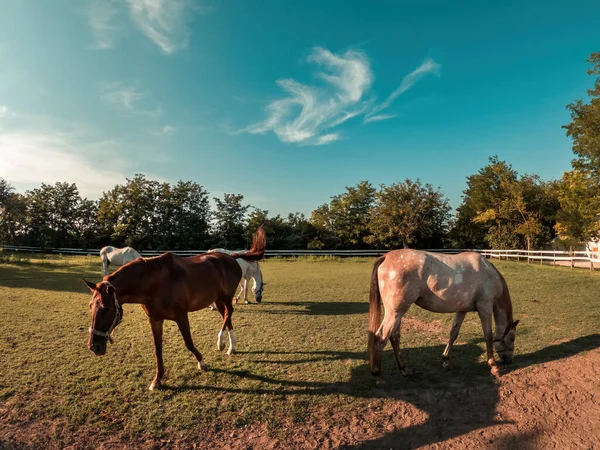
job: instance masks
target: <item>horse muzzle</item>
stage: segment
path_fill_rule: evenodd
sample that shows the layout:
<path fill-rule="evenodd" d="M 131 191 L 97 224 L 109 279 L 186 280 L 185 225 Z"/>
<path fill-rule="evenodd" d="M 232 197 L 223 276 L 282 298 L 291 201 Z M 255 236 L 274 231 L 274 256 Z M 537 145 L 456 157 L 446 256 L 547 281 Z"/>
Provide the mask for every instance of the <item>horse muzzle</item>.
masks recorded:
<path fill-rule="evenodd" d="M 89 348 L 95 355 L 100 356 L 104 355 L 106 352 L 106 348 L 107 348 L 106 344 L 104 344 L 97 342 L 93 342 L 88 346 Z"/>

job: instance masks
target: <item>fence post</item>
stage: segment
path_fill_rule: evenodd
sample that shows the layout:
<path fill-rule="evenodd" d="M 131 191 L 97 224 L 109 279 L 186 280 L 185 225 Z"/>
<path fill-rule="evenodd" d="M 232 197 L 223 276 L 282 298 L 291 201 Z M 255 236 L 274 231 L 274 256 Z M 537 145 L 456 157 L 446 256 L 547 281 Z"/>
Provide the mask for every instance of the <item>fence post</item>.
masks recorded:
<path fill-rule="evenodd" d="M 573 269 L 574 265 L 574 255 L 572 249 L 569 249 L 570 264 L 570 268 Z"/>
<path fill-rule="evenodd" d="M 554 249 L 553 255 L 553 259 L 552 264 L 554 266 L 556 266 L 556 250 Z"/>
<path fill-rule="evenodd" d="M 540 253 L 540 265 L 543 265 L 543 254 L 541 250 Z"/>

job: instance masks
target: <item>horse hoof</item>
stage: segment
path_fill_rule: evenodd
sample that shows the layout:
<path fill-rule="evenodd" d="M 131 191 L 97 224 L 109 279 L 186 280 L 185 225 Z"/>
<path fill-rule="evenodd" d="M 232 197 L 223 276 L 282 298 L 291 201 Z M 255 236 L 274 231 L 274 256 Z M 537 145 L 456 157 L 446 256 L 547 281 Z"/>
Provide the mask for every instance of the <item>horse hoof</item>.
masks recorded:
<path fill-rule="evenodd" d="M 400 371 L 402 376 L 407 377 L 408 377 L 412 376 L 413 372 L 411 369 L 405 368 Z"/>
<path fill-rule="evenodd" d="M 231 355 L 230 356 L 234 354 L 235 353 L 235 349 L 229 348 L 227 352 L 227 355 Z"/>
<path fill-rule="evenodd" d="M 206 371 L 208 370 L 208 366 L 202 361 L 200 362 L 198 362 L 198 367 L 200 371 Z"/>
<path fill-rule="evenodd" d="M 450 361 L 448 360 L 444 360 L 442 364 L 442 365 L 444 369 L 448 369 L 450 366 Z"/>
<path fill-rule="evenodd" d="M 491 370 L 492 375 L 496 377 L 500 377 L 500 369 L 498 367 L 494 366 Z"/>
<path fill-rule="evenodd" d="M 220 344 L 222 343 L 217 343 L 217 347 L 219 351 L 223 351 L 225 349 L 225 345 L 224 343 Z"/>
<path fill-rule="evenodd" d="M 251 303 L 247 300 L 245 300 L 244 302 L 245 304 L 249 304 Z"/>
<path fill-rule="evenodd" d="M 160 383 L 154 382 L 152 382 L 149 387 L 150 392 L 151 391 L 155 390 L 155 389 L 160 387 Z"/>

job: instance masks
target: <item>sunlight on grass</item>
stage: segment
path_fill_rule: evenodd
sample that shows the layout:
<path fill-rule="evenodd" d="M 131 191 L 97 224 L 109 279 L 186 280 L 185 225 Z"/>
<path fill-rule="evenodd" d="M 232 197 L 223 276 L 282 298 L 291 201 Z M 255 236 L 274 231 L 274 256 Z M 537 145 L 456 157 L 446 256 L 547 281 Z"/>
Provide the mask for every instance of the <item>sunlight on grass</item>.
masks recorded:
<path fill-rule="evenodd" d="M 199 372 L 174 323 L 165 322 L 164 349 L 166 388 L 152 393 L 146 391 L 155 371 L 151 334 L 145 315 L 138 305 L 124 305 L 124 323 L 115 331 L 115 342 L 103 357 L 95 357 L 87 348 L 90 296 L 80 277 L 98 281 L 101 277 L 98 257 L 64 257 L 54 255 L 2 261 L 0 265 L 0 366 L 4 368 L 0 384 L 0 419 L 8 424 L 35 420 L 61 420 L 73 430 L 84 428 L 90 432 L 108 432 L 126 436 L 148 435 L 159 436 L 173 430 L 182 432 L 204 426 L 215 428 L 265 422 L 272 426 L 302 421 L 318 408 L 351 408 L 355 415 L 368 408 L 379 395 L 374 393 L 374 382 L 365 363 L 369 278 L 373 259 L 271 259 L 262 263 L 266 286 L 263 304 L 237 304 L 233 319 L 238 341 L 238 353 L 231 357 L 216 350 L 216 335 L 221 322 L 218 313 L 206 309 L 189 315 L 194 341 L 211 369 L 205 373 Z M 552 345 L 597 333 L 600 328 L 600 305 L 597 300 L 600 273 L 497 261 L 510 286 L 516 318 L 521 319 L 516 342 L 517 363 Z M 402 329 L 402 345 L 406 361 L 419 375 L 408 380 L 399 376 L 388 345 L 383 370 L 393 392 L 421 386 L 443 387 L 449 382 L 461 384 L 491 382 L 483 357 L 480 323 L 475 313 L 468 315 L 453 354 L 453 367 L 448 371 L 441 370 L 440 358 L 453 315 L 433 314 L 413 306 Z"/>

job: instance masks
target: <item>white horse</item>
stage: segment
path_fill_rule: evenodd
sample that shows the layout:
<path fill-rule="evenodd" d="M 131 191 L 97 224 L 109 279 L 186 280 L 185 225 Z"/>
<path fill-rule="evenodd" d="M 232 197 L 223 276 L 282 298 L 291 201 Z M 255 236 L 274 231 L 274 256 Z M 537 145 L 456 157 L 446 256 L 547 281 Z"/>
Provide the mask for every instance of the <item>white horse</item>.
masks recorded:
<path fill-rule="evenodd" d="M 116 248 L 111 246 L 105 246 L 100 251 L 100 255 L 102 262 L 102 268 L 104 276 L 108 275 L 108 269 L 110 264 L 117 266 L 122 266 L 142 256 L 132 247 Z"/>
<path fill-rule="evenodd" d="M 240 291 L 235 298 L 236 305 L 243 291 L 245 303 L 249 303 L 248 298 L 248 282 L 251 278 L 253 282 L 252 292 L 255 297 L 257 303 L 261 303 L 263 290 L 267 283 L 263 282 L 262 272 L 257 261 L 249 261 L 240 258 L 236 259 L 242 270 L 242 277 L 240 281 Z M 231 254 L 235 252 L 220 248 L 208 250 L 207 253 L 214 252 L 219 252 L 229 254 Z M 245 252 L 237 252 L 241 254 Z"/>

